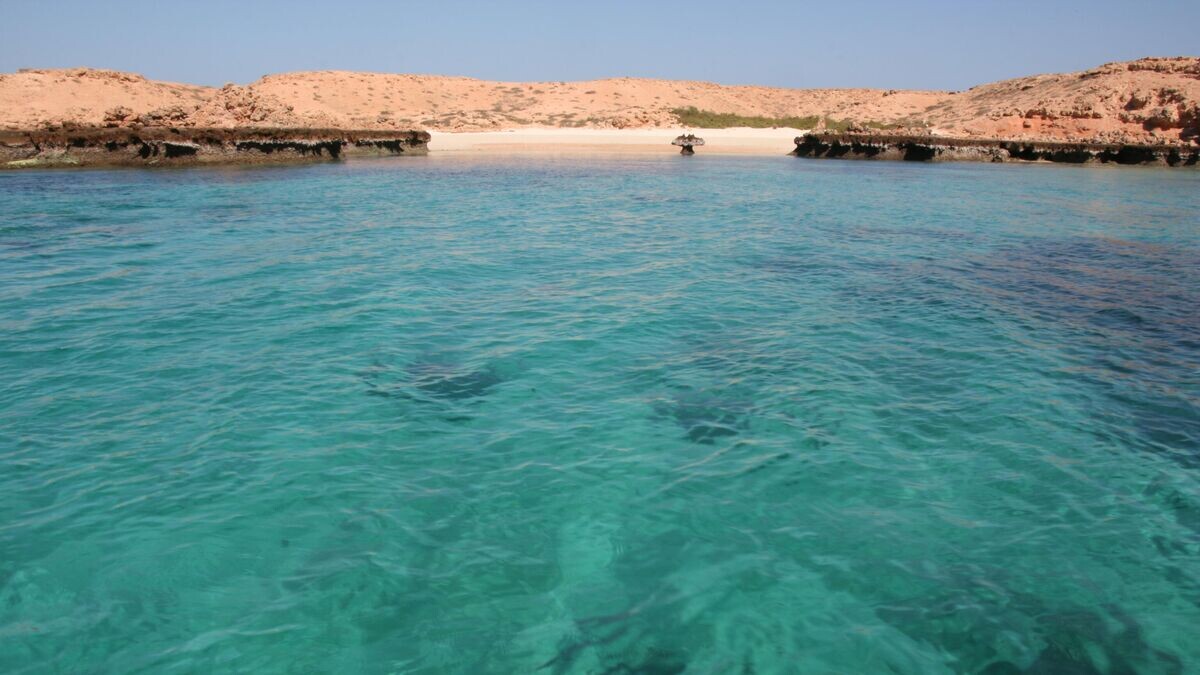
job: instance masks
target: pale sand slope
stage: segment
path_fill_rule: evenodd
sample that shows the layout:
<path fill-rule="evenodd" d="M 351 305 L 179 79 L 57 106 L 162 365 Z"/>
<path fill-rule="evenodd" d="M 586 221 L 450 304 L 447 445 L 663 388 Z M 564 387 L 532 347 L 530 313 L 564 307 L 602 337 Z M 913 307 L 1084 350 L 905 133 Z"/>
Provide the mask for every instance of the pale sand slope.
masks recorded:
<path fill-rule="evenodd" d="M 679 154 L 681 149 L 670 144 L 677 135 L 695 133 L 705 139 L 705 146 L 695 148 L 698 154 L 732 154 L 782 156 L 794 150 L 794 137 L 806 132 L 795 129 L 763 129 L 741 128 L 700 130 L 676 128 L 634 129 L 617 130 L 607 129 L 523 128 L 503 131 L 469 132 L 431 132 L 430 152 L 439 153 L 544 153 L 569 155 L 573 153 L 651 154 L 662 155 Z"/>
<path fill-rule="evenodd" d="M 493 82 L 466 78 L 327 71 L 268 75 L 250 86 L 254 91 L 291 104 L 300 115 L 326 115 L 357 125 L 396 124 L 451 131 L 500 129 L 533 125 L 555 127 L 628 128 L 675 126 L 677 120 L 670 110 L 689 106 L 738 115 L 774 117 L 826 115 L 841 119 L 875 119 L 890 123 L 922 111 L 946 98 L 945 92 L 856 89 L 787 89 L 752 86 L 726 86 L 703 82 L 621 78 L 576 82 Z"/>
<path fill-rule="evenodd" d="M 875 128 L 890 124 L 896 131 L 961 137 L 1149 143 L 1191 142 L 1200 137 L 1200 57 L 1175 57 L 1108 64 L 1083 72 L 1028 77 L 983 85 L 961 92 L 849 89 L 788 89 L 752 86 L 726 86 L 703 82 L 621 78 L 581 82 L 490 82 L 471 78 L 330 71 L 269 75 L 248 86 L 203 87 L 151 81 L 139 75 L 84 69 L 23 71 L 0 75 L 0 129 L 52 128 L 70 123 L 87 126 L 290 127 L 391 130 L 420 128 L 438 131 L 482 131 L 537 127 L 600 129 L 676 128 L 681 124 L 672 110 L 692 106 L 713 112 L 776 118 L 816 116 Z"/>

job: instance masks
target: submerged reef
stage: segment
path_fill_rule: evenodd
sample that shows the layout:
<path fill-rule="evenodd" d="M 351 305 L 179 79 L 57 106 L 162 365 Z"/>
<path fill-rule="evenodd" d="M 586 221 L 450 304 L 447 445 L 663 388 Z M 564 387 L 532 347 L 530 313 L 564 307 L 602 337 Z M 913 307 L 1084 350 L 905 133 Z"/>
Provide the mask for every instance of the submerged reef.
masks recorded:
<path fill-rule="evenodd" d="M 670 401 L 660 401 L 654 405 L 654 413 L 663 418 L 670 418 L 684 430 L 686 438 L 694 442 L 704 444 L 713 444 L 719 439 L 738 435 L 747 426 L 747 417 L 752 406 L 744 401 L 732 400 L 702 392 L 685 391 L 673 395 Z"/>
<path fill-rule="evenodd" d="M 83 128 L 48 131 L 0 131 L 0 168 L 31 168 L 89 166 L 160 166 L 206 164 L 246 164 L 332 160 L 354 155 L 426 155 L 430 135 L 423 131 L 351 131 L 331 129 L 288 129 L 263 128 L 216 129 L 147 127 L 143 128 Z"/>
<path fill-rule="evenodd" d="M 367 395 L 413 401 L 439 401 L 452 402 L 469 401 L 487 396 L 491 390 L 505 381 L 495 367 L 489 365 L 479 369 L 473 369 L 453 364 L 427 360 L 420 360 L 397 371 L 378 362 L 360 375 L 368 386 Z"/>

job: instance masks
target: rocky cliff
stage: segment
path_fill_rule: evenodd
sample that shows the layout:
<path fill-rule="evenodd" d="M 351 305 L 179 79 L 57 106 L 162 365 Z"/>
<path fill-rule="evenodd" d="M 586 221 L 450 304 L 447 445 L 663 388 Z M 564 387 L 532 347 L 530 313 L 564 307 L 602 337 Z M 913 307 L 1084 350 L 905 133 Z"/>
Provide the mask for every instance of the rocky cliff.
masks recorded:
<path fill-rule="evenodd" d="M 1130 62 L 1108 64 L 1085 72 L 1027 77 L 980 86 L 947 98 L 924 111 L 920 117 L 939 135 L 992 138 L 1152 144 L 1195 143 L 1200 137 L 1200 58 L 1148 58 Z"/>

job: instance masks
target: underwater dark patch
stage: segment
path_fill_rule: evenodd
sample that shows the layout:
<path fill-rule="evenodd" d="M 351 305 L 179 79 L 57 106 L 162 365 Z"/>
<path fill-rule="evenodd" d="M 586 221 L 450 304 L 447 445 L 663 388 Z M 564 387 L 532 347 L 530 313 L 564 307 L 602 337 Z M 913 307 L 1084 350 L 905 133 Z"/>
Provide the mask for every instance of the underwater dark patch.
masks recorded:
<path fill-rule="evenodd" d="M 1023 672 L 1021 668 L 1009 661 L 998 661 L 990 664 L 980 671 L 980 675 L 1021 675 Z"/>
<path fill-rule="evenodd" d="M 360 374 L 367 387 L 366 395 L 401 400 L 440 400 L 452 402 L 466 401 L 483 397 L 504 380 L 492 366 L 476 369 L 465 369 L 461 367 L 440 363 L 421 361 L 406 367 L 398 374 L 391 368 L 379 363 Z"/>
<path fill-rule="evenodd" d="M 1030 337 L 1042 341 L 1053 335 L 1075 363 L 1061 374 L 1070 385 L 1091 390 L 1095 395 L 1086 399 L 1105 434 L 1128 448 L 1161 456 L 1192 469 L 1200 466 L 1200 412 L 1186 393 L 1190 385 L 1180 374 L 1200 371 L 1200 351 L 1195 336 L 1200 334 L 1200 300 L 1189 281 L 1200 267 L 1200 256 L 1192 249 L 1104 237 L 1026 238 L 959 266 L 955 287 L 972 291 L 993 315 L 1014 317 Z"/>
<path fill-rule="evenodd" d="M 556 673 L 574 672 L 572 666 L 582 653 L 589 648 L 594 649 L 602 669 L 593 672 L 634 675 L 676 675 L 687 670 L 687 661 L 682 653 L 653 643 L 644 646 L 645 626 L 639 627 L 638 619 L 644 611 L 652 611 L 658 600 L 658 594 L 654 593 L 637 604 L 623 611 L 612 614 L 579 618 L 574 622 L 578 633 L 564 642 L 555 657 L 540 666 L 538 670 L 549 669 Z M 632 647 L 619 641 L 633 634 Z"/>
<path fill-rule="evenodd" d="M 1194 310 L 1199 300 L 1179 280 L 1200 267 L 1200 257 L 1195 252 L 1109 238 L 1078 237 L 1062 239 L 1034 239 L 995 250 L 989 257 L 971 260 L 959 270 L 963 278 L 991 299 L 1021 310 L 1038 310 L 1050 321 L 1111 332 L 1114 338 L 1146 336 L 1177 344 L 1193 337 L 1200 329 L 1200 314 Z"/>
<path fill-rule="evenodd" d="M 687 662 L 679 653 L 651 648 L 639 659 L 631 663 L 622 661 L 601 671 L 605 675 L 677 675 L 687 670 Z"/>
<path fill-rule="evenodd" d="M 487 395 L 491 389 L 503 381 L 491 368 L 462 373 L 438 368 L 422 368 L 411 372 L 415 375 L 412 384 L 423 393 L 434 397 L 449 400 L 460 400 L 476 398 Z"/>
<path fill-rule="evenodd" d="M 1127 327 L 1136 329 L 1146 325 L 1146 320 L 1136 313 L 1130 310 L 1123 308 L 1106 308 L 1096 312 L 1096 322 L 1102 325 L 1107 325 Z"/>
<path fill-rule="evenodd" d="M 773 255 L 753 258 L 746 261 L 747 266 L 759 272 L 764 272 L 786 279 L 800 281 L 812 279 L 824 279 L 833 275 L 843 276 L 846 270 L 840 269 L 829 260 L 813 251 L 797 250 L 785 250 Z"/>
<path fill-rule="evenodd" d="M 1183 672 L 1179 657 L 1154 648 L 1146 640 L 1140 625 L 1120 607 L 1111 603 L 1100 606 L 1106 614 L 1075 606 L 1056 609 L 1034 595 L 1012 591 L 997 595 L 994 579 L 985 587 L 961 589 L 937 596 L 910 599 L 905 602 L 878 608 L 875 613 L 886 622 L 916 639 L 929 641 L 931 636 L 939 636 L 932 643 L 955 656 L 967 671 L 995 675 L 1022 673 L 1038 675 L 1114 673 L 1136 673 L 1145 670 L 1178 674 Z M 1000 657 L 1008 635 L 1033 634 L 1039 636 L 1045 644 L 1026 668 Z"/>
<path fill-rule="evenodd" d="M 738 402 L 700 394 L 689 393 L 675 396 L 670 402 L 659 402 L 654 408 L 657 414 L 674 420 L 684 431 L 685 437 L 694 442 L 704 444 L 713 444 L 719 439 L 738 435 L 746 425 L 746 416 L 749 406 Z"/>
<path fill-rule="evenodd" d="M 1197 542 L 1200 542 L 1200 505 L 1176 487 L 1172 485 L 1166 475 L 1161 475 L 1147 486 L 1144 494 L 1154 499 L 1164 506 L 1174 517 L 1177 522 L 1197 536 Z"/>

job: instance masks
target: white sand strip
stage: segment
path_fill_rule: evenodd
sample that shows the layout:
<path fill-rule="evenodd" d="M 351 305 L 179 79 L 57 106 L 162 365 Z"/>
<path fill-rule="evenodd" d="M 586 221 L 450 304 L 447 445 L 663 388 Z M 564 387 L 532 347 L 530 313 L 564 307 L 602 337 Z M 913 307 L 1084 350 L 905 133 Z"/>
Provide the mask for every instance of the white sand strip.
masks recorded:
<path fill-rule="evenodd" d="M 697 154 L 785 155 L 795 149 L 793 139 L 804 131 L 787 128 L 765 129 L 742 128 L 720 129 L 685 129 L 681 128 L 627 129 L 522 128 L 509 130 L 482 132 L 455 132 L 431 131 L 430 153 L 574 153 L 622 153 L 678 154 L 680 149 L 669 144 L 676 136 L 686 133 L 694 133 L 705 140 L 705 145 L 696 149 Z"/>

